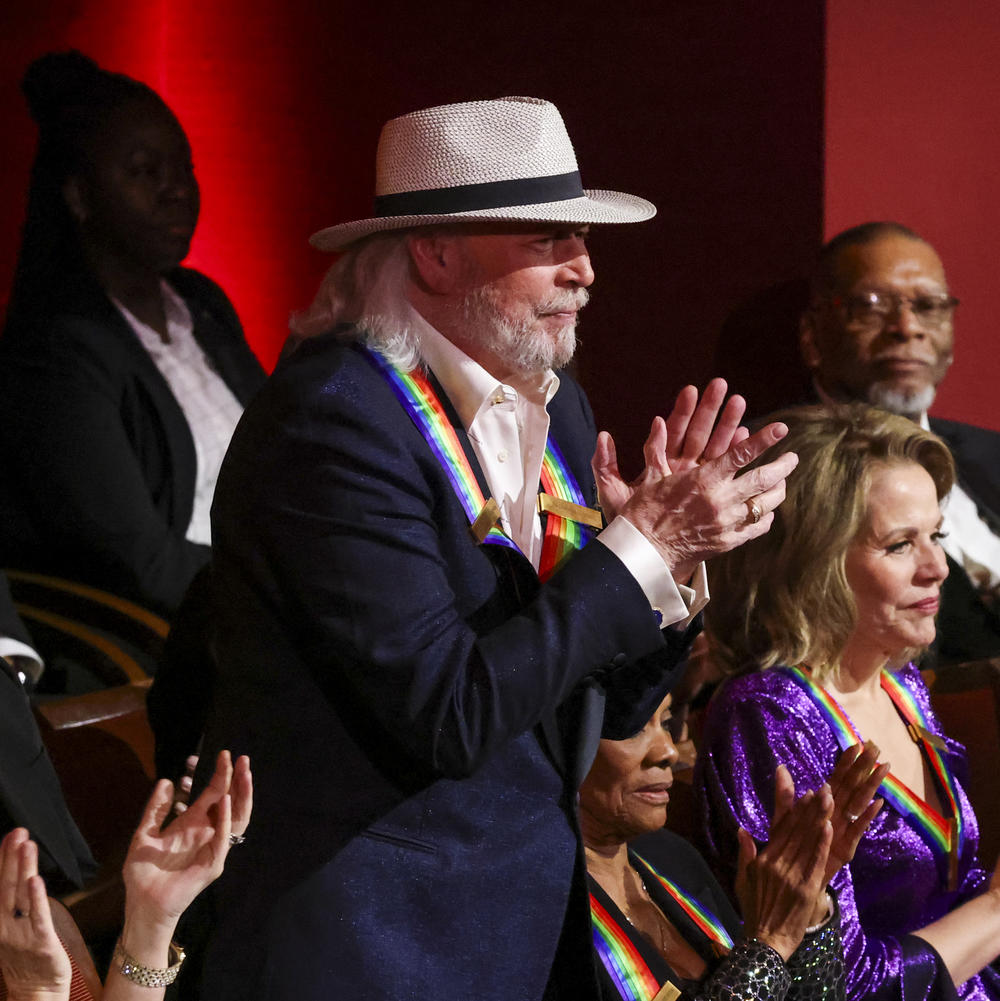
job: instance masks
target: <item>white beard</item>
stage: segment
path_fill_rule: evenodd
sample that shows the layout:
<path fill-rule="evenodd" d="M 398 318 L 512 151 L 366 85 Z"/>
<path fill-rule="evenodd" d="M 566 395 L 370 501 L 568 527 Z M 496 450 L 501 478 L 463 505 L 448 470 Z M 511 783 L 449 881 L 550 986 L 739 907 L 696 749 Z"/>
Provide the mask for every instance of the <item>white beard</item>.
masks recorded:
<path fill-rule="evenodd" d="M 536 327 L 541 315 L 565 309 L 581 309 L 590 298 L 585 288 L 559 293 L 515 317 L 502 310 L 502 292 L 493 285 L 487 284 L 471 289 L 463 300 L 462 309 L 468 337 L 484 347 L 513 370 L 528 376 L 563 367 L 572 359 L 576 345 L 576 320 L 569 322 L 553 335 Z"/>
<path fill-rule="evenodd" d="M 929 385 L 917 390 L 907 391 L 899 390 L 882 383 L 875 383 L 868 387 L 867 396 L 870 404 L 898 415 L 916 419 L 927 411 L 933 403 L 935 396 L 935 387 Z"/>

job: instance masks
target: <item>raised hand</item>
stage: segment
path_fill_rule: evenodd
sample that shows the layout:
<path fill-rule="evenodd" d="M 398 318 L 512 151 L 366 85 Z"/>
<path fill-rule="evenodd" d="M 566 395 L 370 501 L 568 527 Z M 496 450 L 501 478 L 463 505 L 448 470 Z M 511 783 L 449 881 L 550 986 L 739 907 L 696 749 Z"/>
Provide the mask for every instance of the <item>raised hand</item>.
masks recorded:
<path fill-rule="evenodd" d="M 786 478 L 797 465 L 797 456 L 789 451 L 741 476 L 739 472 L 788 434 L 784 424 L 771 424 L 749 437 L 730 445 L 724 453 L 678 473 L 664 474 L 660 466 L 647 466 L 619 511 L 655 546 L 677 580 L 686 580 L 701 561 L 732 549 L 766 532 L 773 521 L 773 510 L 784 500 Z"/>
<path fill-rule="evenodd" d="M 173 786 L 167 779 L 157 783 L 129 849 L 123 869 L 126 892 L 126 932 L 131 921 L 141 920 L 147 928 L 172 926 L 198 893 L 221 874 L 231 843 L 230 834 L 242 835 L 248 821 L 252 798 L 252 787 L 248 759 L 240 757 L 234 770 L 228 750 L 219 753 L 211 781 L 195 801 L 160 830 L 172 804 Z"/>
<path fill-rule="evenodd" d="M 878 765 L 879 749 L 872 741 L 863 744 L 855 744 L 842 753 L 828 782 L 834 801 L 834 810 L 832 818 L 833 838 L 827 863 L 826 878 L 827 883 L 841 867 L 852 860 L 858 843 L 883 805 L 883 799 L 872 799 L 890 769 L 889 763 Z"/>
<path fill-rule="evenodd" d="M 779 765 L 775 777 L 775 808 L 768 844 L 759 851 L 747 831 L 740 829 L 736 892 L 743 913 L 745 934 L 774 948 L 786 961 L 799 945 L 807 927 L 815 920 L 819 901 L 826 885 L 825 872 L 833 831 L 830 819 L 834 809 L 833 797 L 827 785 L 794 801 L 794 787 L 787 769 Z"/>
<path fill-rule="evenodd" d="M 23 828 L 17 828 L 6 835 L 0 846 L 0 965 L 10 1001 L 63 1001 L 68 998 L 72 973 L 69 959 L 55 931 L 44 883 L 37 871 L 37 847 Z"/>
<path fill-rule="evenodd" d="M 736 394 L 725 401 L 727 385 L 723 379 L 717 378 L 710 381 L 699 401 L 696 386 L 687 386 L 679 393 L 671 413 L 665 423 L 666 436 L 665 455 L 671 472 L 678 473 L 691 469 L 706 460 L 720 457 L 733 445 L 749 436 L 749 432 L 739 424 L 747 408 L 744 398 Z"/>
<path fill-rule="evenodd" d="M 617 514 L 650 472 L 660 477 L 689 470 L 704 460 L 721 456 L 733 445 L 746 438 L 749 432 L 739 424 L 745 410 L 745 402 L 741 396 L 732 396 L 723 408 L 727 386 L 723 379 L 715 379 L 710 382 L 700 400 L 695 386 L 687 386 L 681 391 L 667 420 L 656 416 L 644 446 L 645 469 L 635 481 L 628 483 L 621 477 L 613 438 L 606 432 L 600 432 L 592 465 L 601 505 L 609 522 Z"/>

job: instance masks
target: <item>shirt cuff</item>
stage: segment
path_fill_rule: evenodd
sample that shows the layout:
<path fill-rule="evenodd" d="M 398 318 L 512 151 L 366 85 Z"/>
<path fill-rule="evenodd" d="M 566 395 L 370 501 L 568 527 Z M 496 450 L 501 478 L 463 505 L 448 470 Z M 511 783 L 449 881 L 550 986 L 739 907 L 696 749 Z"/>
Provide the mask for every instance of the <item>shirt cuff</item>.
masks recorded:
<path fill-rule="evenodd" d="M 10 660 L 16 670 L 23 673 L 32 683 L 36 683 L 42 674 L 44 667 L 44 663 L 39 655 L 33 648 L 22 642 L 6 636 L 0 636 L 0 656 Z"/>
<path fill-rule="evenodd" d="M 618 516 L 597 536 L 597 540 L 611 550 L 625 565 L 645 594 L 653 611 L 661 616 L 661 626 L 676 625 L 685 628 L 708 602 L 709 594 L 704 563 L 699 564 L 692 577 L 690 586 L 675 582 L 667 565 L 656 549 L 634 525 L 622 516 Z"/>

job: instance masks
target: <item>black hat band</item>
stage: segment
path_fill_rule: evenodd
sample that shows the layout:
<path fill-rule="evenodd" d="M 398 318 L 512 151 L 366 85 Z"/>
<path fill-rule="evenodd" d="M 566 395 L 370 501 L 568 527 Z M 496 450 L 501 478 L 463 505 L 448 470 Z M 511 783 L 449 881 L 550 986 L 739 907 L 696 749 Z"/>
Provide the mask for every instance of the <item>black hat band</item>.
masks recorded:
<path fill-rule="evenodd" d="M 579 171 L 559 175 L 469 184 L 445 188 L 421 190 L 375 197 L 374 215 L 378 218 L 401 216 L 447 215 L 461 212 L 563 201 L 585 197 Z"/>

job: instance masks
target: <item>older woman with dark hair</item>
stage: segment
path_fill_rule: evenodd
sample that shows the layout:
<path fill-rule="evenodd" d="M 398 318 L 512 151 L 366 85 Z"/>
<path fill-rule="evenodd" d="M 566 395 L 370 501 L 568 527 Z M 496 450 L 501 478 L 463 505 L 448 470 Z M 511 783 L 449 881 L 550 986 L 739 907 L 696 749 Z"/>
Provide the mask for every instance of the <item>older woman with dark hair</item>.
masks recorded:
<path fill-rule="evenodd" d="M 199 214 L 199 193 L 186 134 L 164 101 L 144 83 L 103 70 L 78 52 L 45 55 L 30 66 L 22 85 L 40 134 L 16 275 L 0 349 L 0 552 L 6 565 L 74 578 L 171 614 L 195 573 L 209 558 L 209 509 L 221 459 L 244 406 L 265 377 L 246 343 L 235 310 L 221 289 L 204 275 L 179 265 L 187 254 Z"/>
<path fill-rule="evenodd" d="M 787 768 L 777 768 L 774 819 L 768 826 L 767 845 L 759 850 L 747 834 L 741 835 L 737 864 L 740 874 L 737 890 L 742 920 L 697 851 L 681 837 L 664 829 L 677 752 L 670 734 L 670 698 L 669 694 L 642 730 L 623 740 L 602 739 L 593 765 L 580 790 L 580 818 L 590 882 L 593 935 L 604 1001 L 675 998 L 682 990 L 688 998 L 834 1001 L 843 997 L 843 971 L 838 918 L 826 885 L 842 858 L 848 858 L 879 805 L 870 800 L 885 771 L 875 767 L 875 748 L 853 749 L 843 756 L 828 784 L 796 801 Z M 830 820 L 837 811 L 854 810 L 859 814 L 856 824 L 835 826 Z"/>
<path fill-rule="evenodd" d="M 792 430 L 768 455 L 794 450 L 800 458 L 769 534 L 720 559 L 712 568 L 713 603 L 706 622 L 716 658 L 733 673 L 710 705 L 696 776 L 711 856 L 728 879 L 740 828 L 759 838 L 766 832 L 776 766 L 785 765 L 799 789 L 817 788 L 827 780 L 841 751 L 874 736 L 892 767 L 879 790 L 886 804 L 861 841 L 853 860 L 830 881 L 841 905 L 848 998 L 1000 999 L 1000 972 L 992 965 L 1000 952 L 1000 878 L 979 866 L 977 822 L 963 787 L 966 765 L 964 748 L 943 734 L 912 656 L 933 641 L 940 586 L 948 571 L 940 542 L 940 504 L 954 481 L 953 463 L 944 443 L 912 422 L 859 404 L 837 409 L 803 408 L 777 415 Z"/>

